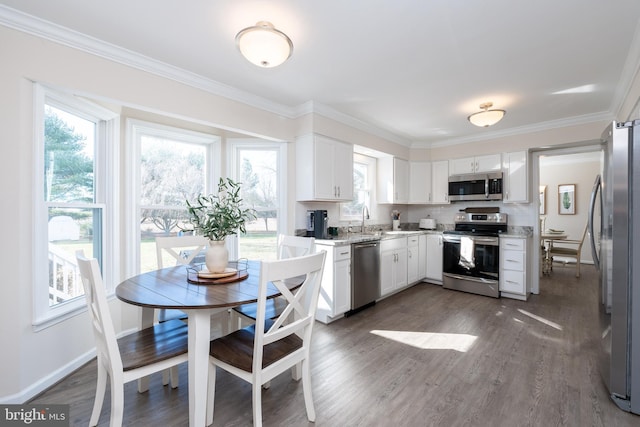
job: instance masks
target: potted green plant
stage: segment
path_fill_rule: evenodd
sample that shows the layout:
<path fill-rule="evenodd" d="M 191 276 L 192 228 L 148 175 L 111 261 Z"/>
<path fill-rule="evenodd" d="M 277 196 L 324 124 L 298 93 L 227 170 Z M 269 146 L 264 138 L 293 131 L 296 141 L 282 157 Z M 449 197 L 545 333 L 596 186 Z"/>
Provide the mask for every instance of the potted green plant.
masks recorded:
<path fill-rule="evenodd" d="M 243 201 L 240 195 L 241 185 L 229 178 L 219 178 L 217 194 L 204 195 L 200 194 L 194 201 L 186 201 L 191 227 L 194 234 L 205 236 L 209 241 L 209 247 L 206 253 L 205 262 L 208 270 L 213 273 L 224 273 L 228 263 L 228 252 L 225 245 L 225 237 L 239 232 L 246 233 L 246 222 L 255 219 L 256 215 L 254 210 L 243 205 Z"/>

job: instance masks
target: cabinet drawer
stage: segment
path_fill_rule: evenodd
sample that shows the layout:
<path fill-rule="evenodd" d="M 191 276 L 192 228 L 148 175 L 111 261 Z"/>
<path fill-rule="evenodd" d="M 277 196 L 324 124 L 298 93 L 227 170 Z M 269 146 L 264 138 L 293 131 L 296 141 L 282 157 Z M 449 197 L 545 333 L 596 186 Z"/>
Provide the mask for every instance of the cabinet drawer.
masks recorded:
<path fill-rule="evenodd" d="M 419 236 L 415 235 L 417 236 L 410 236 L 407 238 L 409 247 L 418 246 L 419 242 Z"/>
<path fill-rule="evenodd" d="M 525 239 L 511 238 L 501 238 L 500 241 L 501 246 L 505 249 L 512 250 L 517 250 L 524 251 L 525 249 Z"/>
<path fill-rule="evenodd" d="M 503 256 L 501 260 L 502 268 L 505 270 L 521 271 L 525 271 L 524 264 L 524 252 L 515 250 L 503 250 Z"/>
<path fill-rule="evenodd" d="M 503 271 L 502 277 L 500 279 L 500 291 L 513 293 L 518 294 L 525 295 L 525 286 L 524 273 L 516 271 Z"/>
<path fill-rule="evenodd" d="M 346 245 L 344 246 L 339 246 L 334 249 L 334 262 L 346 259 L 350 259 L 351 257 L 351 247 L 350 245 Z"/>

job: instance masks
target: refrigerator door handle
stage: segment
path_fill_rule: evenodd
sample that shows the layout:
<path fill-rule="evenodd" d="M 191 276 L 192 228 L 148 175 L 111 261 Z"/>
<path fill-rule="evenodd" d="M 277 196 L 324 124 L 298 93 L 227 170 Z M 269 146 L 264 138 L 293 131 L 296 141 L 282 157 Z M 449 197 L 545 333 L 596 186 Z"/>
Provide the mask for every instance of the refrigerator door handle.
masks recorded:
<path fill-rule="evenodd" d="M 588 222 L 588 226 L 593 259 L 596 269 L 599 270 L 600 268 L 600 262 L 596 247 L 594 229 L 594 225 L 595 205 L 598 191 L 601 191 L 601 199 L 600 214 L 602 215 L 603 210 L 601 178 L 601 176 L 597 175 L 591 194 L 589 207 Z"/>

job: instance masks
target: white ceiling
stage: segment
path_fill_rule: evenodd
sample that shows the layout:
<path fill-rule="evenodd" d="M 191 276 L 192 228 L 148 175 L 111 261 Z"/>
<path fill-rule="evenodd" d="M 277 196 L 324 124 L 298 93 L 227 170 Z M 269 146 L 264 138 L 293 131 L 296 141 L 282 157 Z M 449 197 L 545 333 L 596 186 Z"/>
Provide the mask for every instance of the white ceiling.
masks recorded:
<path fill-rule="evenodd" d="M 216 1 L 120 0 L 98 1 L 74 0 L 0 0 L 3 5 L 190 72 L 213 85 L 222 94 L 268 105 L 271 109 L 294 113 L 312 105 L 320 113 L 362 123 L 403 144 L 416 146 L 484 139 L 488 137 L 613 118 L 638 67 L 640 54 L 640 0 L 546 0 L 530 1 L 498 0 L 236 0 Z M 293 39 L 294 53 L 286 63 L 274 69 L 261 69 L 244 60 L 233 43 L 237 31 L 266 19 Z M 476 128 L 465 119 L 485 100 L 508 112 L 503 120 L 491 128 Z M 0 6 L 0 23 L 16 27 L 18 13 Z"/>

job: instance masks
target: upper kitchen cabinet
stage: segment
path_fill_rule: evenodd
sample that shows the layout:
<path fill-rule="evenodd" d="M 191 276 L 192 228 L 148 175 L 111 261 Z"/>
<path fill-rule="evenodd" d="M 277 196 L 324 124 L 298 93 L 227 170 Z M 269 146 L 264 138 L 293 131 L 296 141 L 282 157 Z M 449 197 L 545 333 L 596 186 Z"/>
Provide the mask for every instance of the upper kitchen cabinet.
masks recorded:
<path fill-rule="evenodd" d="M 408 203 L 409 199 L 409 161 L 392 157 L 384 157 L 378 159 L 378 202 L 390 204 Z"/>
<path fill-rule="evenodd" d="M 353 145 L 315 134 L 298 137 L 296 144 L 297 175 L 296 192 L 298 201 L 349 201 L 353 199 Z"/>
<path fill-rule="evenodd" d="M 502 168 L 502 163 L 501 154 L 480 156 L 450 160 L 449 165 L 449 171 L 450 175 L 454 175 L 495 171 L 500 171 Z"/>
<path fill-rule="evenodd" d="M 432 175 L 432 179 L 431 183 L 432 187 L 432 204 L 450 204 L 448 196 L 449 161 L 445 160 L 441 161 L 436 161 L 431 163 Z"/>
<path fill-rule="evenodd" d="M 505 173 L 503 183 L 503 201 L 506 203 L 524 203 L 528 202 L 528 182 L 527 151 L 519 151 L 515 152 L 505 153 L 504 158 L 504 167 Z"/>
<path fill-rule="evenodd" d="M 426 204 L 431 203 L 433 197 L 432 192 L 432 168 L 430 162 L 410 162 L 409 167 L 409 204 Z"/>

